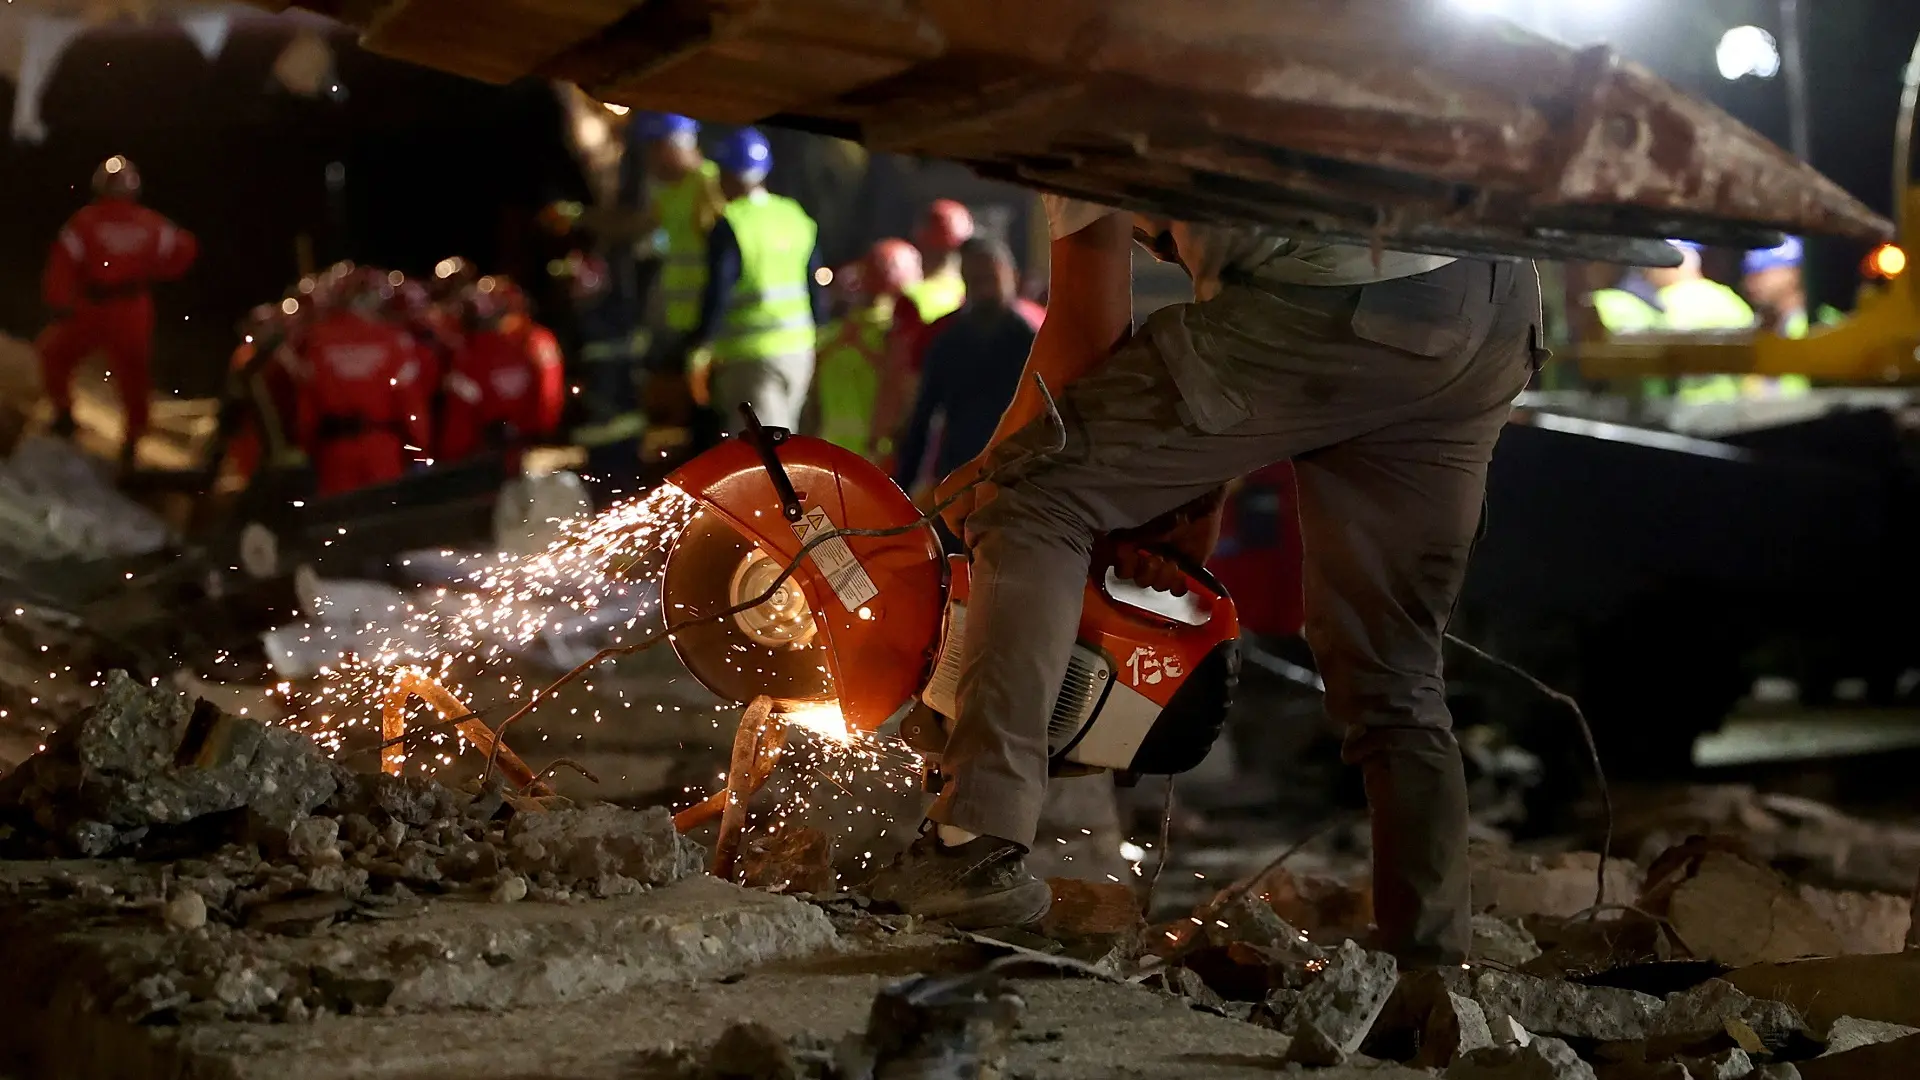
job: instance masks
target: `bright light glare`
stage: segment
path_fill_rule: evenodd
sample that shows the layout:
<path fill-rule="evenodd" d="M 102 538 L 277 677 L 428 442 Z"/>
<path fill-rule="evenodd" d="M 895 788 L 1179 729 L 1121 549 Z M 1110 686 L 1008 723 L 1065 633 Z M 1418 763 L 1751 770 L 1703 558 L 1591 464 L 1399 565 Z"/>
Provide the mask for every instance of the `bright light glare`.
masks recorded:
<path fill-rule="evenodd" d="M 1744 25 L 1729 29 L 1721 39 L 1715 53 L 1718 69 L 1723 78 L 1732 81 L 1749 75 L 1763 79 L 1773 78 L 1780 71 L 1781 59 L 1776 41 L 1770 33 L 1758 26 Z"/>
<path fill-rule="evenodd" d="M 1900 247 L 1892 244 L 1884 244 L 1869 256 L 1869 265 L 1873 273 L 1889 279 L 1897 276 L 1905 270 L 1908 262 L 1906 254 Z"/>
<path fill-rule="evenodd" d="M 1473 14 L 1490 14 L 1500 12 L 1505 6 L 1502 0 L 1448 0 L 1453 6 Z"/>

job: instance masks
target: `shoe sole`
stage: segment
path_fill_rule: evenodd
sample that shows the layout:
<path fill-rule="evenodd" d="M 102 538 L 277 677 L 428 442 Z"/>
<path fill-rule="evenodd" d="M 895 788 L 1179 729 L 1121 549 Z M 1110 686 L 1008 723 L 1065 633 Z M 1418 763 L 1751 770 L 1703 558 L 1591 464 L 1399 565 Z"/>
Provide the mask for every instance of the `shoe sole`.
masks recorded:
<path fill-rule="evenodd" d="M 1010 926 L 1022 926 L 1038 922 L 1045 917 L 1051 906 L 1051 890 L 1045 881 L 1033 880 L 1006 892 L 986 897 L 971 898 L 943 904 L 914 905 L 910 912 L 920 917 L 944 921 L 959 929 L 981 929 Z"/>

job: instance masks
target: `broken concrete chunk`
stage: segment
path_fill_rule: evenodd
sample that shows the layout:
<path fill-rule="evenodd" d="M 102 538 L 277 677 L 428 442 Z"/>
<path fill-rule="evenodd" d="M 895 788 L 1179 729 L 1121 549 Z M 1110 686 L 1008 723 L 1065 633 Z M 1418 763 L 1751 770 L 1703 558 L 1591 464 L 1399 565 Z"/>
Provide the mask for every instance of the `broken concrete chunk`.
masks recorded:
<path fill-rule="evenodd" d="M 1493 1047 L 1476 1050 L 1455 1061 L 1444 1074 L 1446 1080 L 1596 1080 L 1594 1069 L 1577 1056 L 1570 1046 L 1561 1040 L 1538 1036 L 1524 1046 Z"/>
<path fill-rule="evenodd" d="M 1285 922 L 1311 932 L 1328 931 L 1359 931 L 1374 923 L 1371 886 L 1365 878 L 1350 881 L 1334 877 L 1297 873 L 1284 865 L 1268 871 L 1249 886 L 1248 893 L 1263 899 Z"/>
<path fill-rule="evenodd" d="M 743 844 L 738 866 L 743 884 L 776 892 L 820 894 L 835 892 L 838 879 L 832 864 L 833 845 L 824 832 L 811 826 L 787 825 L 770 834 L 750 837 Z"/>
<path fill-rule="evenodd" d="M 1606 1041 L 1629 1041 L 1644 1037 L 1662 1005 L 1660 999 L 1634 991 L 1604 987 L 1589 987 L 1574 983 L 1483 969 L 1475 974 L 1472 993 L 1496 1027 L 1501 1019 L 1512 1019 L 1528 1031 L 1538 1034 Z"/>
<path fill-rule="evenodd" d="M 666 808 L 657 806 L 640 812 L 605 804 L 586 808 L 516 815 L 506 830 L 510 864 L 521 874 L 552 873 L 557 879 L 593 883 L 595 894 L 618 895 L 645 886 L 661 885 L 701 873 L 704 854 L 698 844 L 679 835 Z"/>
<path fill-rule="evenodd" d="M 1524 854 L 1490 845 L 1476 845 L 1472 850 L 1471 893 L 1476 907 L 1483 912 L 1507 918 L 1535 915 L 1569 917 L 1584 911 L 1594 904 L 1600 855 L 1593 852 L 1575 852 L 1546 857 Z M 1642 872 L 1628 859 L 1611 859 L 1607 861 L 1606 886 L 1609 900 L 1622 901 L 1640 895 Z"/>
<path fill-rule="evenodd" d="M 1766 1042 L 1776 1043 L 1805 1028 L 1803 1020 L 1791 1006 L 1781 1002 L 1752 998 L 1724 980 L 1710 979 L 1692 988 L 1669 996 L 1648 1033 L 1654 1037 L 1701 1035 L 1724 1031 L 1729 1021 L 1739 1021 Z"/>
<path fill-rule="evenodd" d="M 1641 907 L 1668 919 L 1673 931 L 1699 959 L 1711 959 L 1734 967 L 1841 952 L 1841 941 L 1821 915 L 1778 873 L 1729 851 L 1694 844 L 1660 856 L 1667 867 L 1660 879 L 1650 883 Z"/>
<path fill-rule="evenodd" d="M 208 703 L 191 701 L 171 689 L 151 687 L 117 670 L 109 673 L 97 704 L 50 736 L 45 747 L 0 781 L 0 807 L 15 807 L 77 855 L 98 856 L 140 838 L 152 827 L 181 825 L 206 816 L 245 807 L 260 817 L 291 823 L 324 802 L 335 790 L 334 770 L 309 739 L 291 730 L 225 714 Z"/>
<path fill-rule="evenodd" d="M 207 906 L 203 897 L 191 890 L 182 890 L 163 907 L 163 919 L 169 927 L 178 931 L 193 931 L 205 926 L 207 919 Z"/>
<path fill-rule="evenodd" d="M 1471 954 L 1474 961 L 1510 968 L 1518 968 L 1542 955 L 1542 950 L 1532 934 L 1516 921 L 1486 914 L 1479 914 L 1472 917 L 1472 937 Z"/>
<path fill-rule="evenodd" d="M 490 895 L 490 900 L 497 903 L 512 903 L 520 901 L 528 895 L 529 887 L 525 878 L 517 875 L 513 875 L 505 878 L 496 886 Z"/>
<path fill-rule="evenodd" d="M 1326 951 L 1312 942 L 1307 934 L 1283 920 L 1268 904 L 1249 891 L 1242 891 L 1204 916 L 1203 935 L 1209 944 L 1223 946 L 1237 942 L 1281 950 L 1302 960 L 1320 959 L 1327 955 Z"/>
<path fill-rule="evenodd" d="M 338 860 L 339 822 L 331 818 L 315 816 L 301 819 L 294 823 L 288 834 L 287 854 L 292 858 L 307 864 Z"/>
<path fill-rule="evenodd" d="M 1802 1075 L 1797 1066 L 1792 1063 L 1775 1063 L 1757 1068 L 1746 1080 L 1803 1080 Z"/>
<path fill-rule="evenodd" d="M 1911 920 L 1911 896 L 1879 892 L 1859 892 L 1822 889 L 1805 884 L 1795 886 L 1796 895 L 1819 917 L 1824 921 L 1839 939 L 1838 952 L 1843 954 L 1899 952 L 1903 949 Z"/>
<path fill-rule="evenodd" d="M 1745 1050 L 1736 1048 L 1726 1050 L 1704 1057 L 1684 1059 L 1690 1080 L 1743 1080 L 1753 1071 L 1754 1065 Z"/>
<path fill-rule="evenodd" d="M 1495 1046 L 1495 1038 L 1482 1008 L 1471 998 L 1445 991 L 1443 998 L 1429 1014 L 1422 1035 L 1419 1052 L 1413 1063 L 1425 1067 L 1444 1068 L 1454 1061 L 1474 1051 Z"/>
<path fill-rule="evenodd" d="M 1309 1065 L 1331 1066 L 1341 1064 L 1358 1051 L 1397 984 L 1397 963 L 1391 955 L 1370 952 L 1349 939 L 1330 957 L 1317 980 L 1304 989 L 1286 1021 L 1285 1032 L 1293 1038 L 1287 1060 Z"/>
<path fill-rule="evenodd" d="M 1827 1034 L 1826 1041 L 1827 1047 L 1823 1056 L 1842 1053 L 1862 1047 L 1891 1041 L 1920 1033 L 1920 1029 L 1900 1024 L 1844 1016 L 1833 1022 Z"/>

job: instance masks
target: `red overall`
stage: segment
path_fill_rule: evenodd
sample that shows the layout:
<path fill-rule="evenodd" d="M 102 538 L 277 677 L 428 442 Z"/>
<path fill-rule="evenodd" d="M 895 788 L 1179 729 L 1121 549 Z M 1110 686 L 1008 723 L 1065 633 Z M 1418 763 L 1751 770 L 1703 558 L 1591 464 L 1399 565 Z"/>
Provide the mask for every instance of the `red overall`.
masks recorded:
<path fill-rule="evenodd" d="M 425 450 L 430 435 L 418 348 L 410 337 L 398 329 L 343 309 L 326 315 L 305 331 L 301 347 L 307 381 L 299 397 L 298 420 L 299 441 L 315 467 L 318 495 L 332 495 L 400 478 L 409 462 Z"/>
<path fill-rule="evenodd" d="M 562 358 L 555 337 L 547 329 L 523 320 L 515 330 L 492 329 L 475 331 L 464 340 L 445 379 L 445 398 L 441 422 L 439 458 L 455 460 L 485 449 L 490 429 L 505 428 L 513 444 L 522 444 L 550 434 L 559 423 L 564 397 Z"/>
<path fill-rule="evenodd" d="M 148 289 L 152 282 L 176 280 L 190 268 L 198 252 L 195 238 L 157 213 L 126 199 L 103 198 L 79 210 L 69 219 L 50 252 L 43 281 L 43 299 L 58 316 L 43 332 L 37 344 L 45 389 L 60 415 L 72 413 L 71 383 L 76 366 L 95 350 L 105 352 L 126 413 L 126 443 L 131 446 L 148 427 L 151 386 L 149 373 L 154 312 Z"/>

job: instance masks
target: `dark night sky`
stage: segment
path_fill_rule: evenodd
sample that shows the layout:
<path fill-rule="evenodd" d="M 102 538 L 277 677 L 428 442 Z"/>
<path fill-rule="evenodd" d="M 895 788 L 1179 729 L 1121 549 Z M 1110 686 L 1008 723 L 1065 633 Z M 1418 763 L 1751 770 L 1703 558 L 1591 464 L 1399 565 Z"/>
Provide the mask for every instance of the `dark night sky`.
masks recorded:
<path fill-rule="evenodd" d="M 64 217 L 81 202 L 92 166 L 110 153 L 126 152 L 144 167 L 152 203 L 202 235 L 203 266 L 185 282 L 162 291 L 161 380 L 205 393 L 223 366 L 234 319 L 250 305 L 277 295 L 293 277 L 295 235 L 316 234 L 322 260 L 347 255 L 419 271 L 447 253 L 462 251 L 492 269 L 513 270 L 516 256 L 532 259 L 516 226 L 542 201 L 570 193 L 573 182 L 552 121 L 553 99 L 542 86 L 486 87 L 361 54 L 343 41 L 340 75 L 350 94 L 344 103 L 300 101 L 269 87 L 268 68 L 285 38 L 240 27 L 215 65 L 204 62 L 181 33 L 92 33 L 69 50 L 42 109 L 53 135 L 39 148 L 0 141 L 0 331 L 31 337 L 45 317 L 37 302 L 37 278 L 46 247 Z M 1890 211 L 1899 76 L 1920 30 L 1920 0 L 1800 0 L 1807 24 L 1813 163 L 1875 208 Z M 1777 0 L 1543 0 L 1570 41 L 1605 40 L 1689 89 L 1706 95 L 1783 145 L 1788 137 L 1783 79 L 1726 83 L 1714 70 L 1713 47 L 1723 29 L 1745 21 L 1776 29 Z M 1822 299 L 1847 303 L 1860 250 L 1815 241 L 1815 286 Z M 347 167 L 347 198 L 331 206 L 321 177 L 334 160 Z M 12 84 L 0 81 L 0 110 L 11 112 Z"/>

